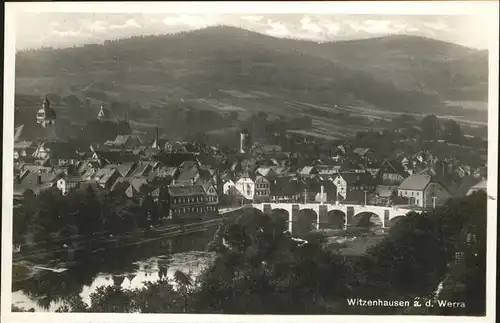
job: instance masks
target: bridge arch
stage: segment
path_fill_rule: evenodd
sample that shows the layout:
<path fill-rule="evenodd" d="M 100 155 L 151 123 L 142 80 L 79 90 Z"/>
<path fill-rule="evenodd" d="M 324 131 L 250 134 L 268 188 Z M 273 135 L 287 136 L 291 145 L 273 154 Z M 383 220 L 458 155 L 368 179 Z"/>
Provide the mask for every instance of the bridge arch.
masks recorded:
<path fill-rule="evenodd" d="M 373 212 L 369 211 L 363 211 L 354 215 L 352 225 L 356 227 L 364 227 L 368 228 L 375 227 L 383 227 L 383 216 L 381 216 Z"/>
<path fill-rule="evenodd" d="M 274 208 L 267 212 L 271 217 L 273 221 L 278 222 L 284 231 L 289 229 L 290 215 L 289 211 L 285 209 L 281 208 Z"/>
<path fill-rule="evenodd" d="M 343 229 L 345 226 L 347 217 L 346 213 L 341 210 L 335 209 L 334 209 L 327 212 L 326 216 L 322 217 L 320 217 L 319 229 Z"/>
<path fill-rule="evenodd" d="M 306 233 L 315 230 L 317 222 L 318 215 L 315 210 L 314 210 L 310 208 L 303 208 L 305 209 L 300 209 L 296 222 L 292 225 L 294 225 L 294 232 L 301 233 Z"/>

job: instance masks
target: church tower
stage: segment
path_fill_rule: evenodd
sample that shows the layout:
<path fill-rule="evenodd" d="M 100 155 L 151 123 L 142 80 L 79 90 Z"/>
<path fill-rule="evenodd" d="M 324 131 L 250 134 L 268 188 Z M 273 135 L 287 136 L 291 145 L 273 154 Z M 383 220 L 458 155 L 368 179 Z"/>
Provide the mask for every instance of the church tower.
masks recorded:
<path fill-rule="evenodd" d="M 100 109 L 99 113 L 98 111 L 97 119 L 102 121 L 103 120 L 107 120 L 109 117 L 109 111 L 103 107 L 103 106 L 101 103 Z"/>
<path fill-rule="evenodd" d="M 43 103 L 42 108 L 38 110 L 36 117 L 37 123 L 41 125 L 43 130 L 43 134 L 41 137 L 45 139 L 56 139 L 55 129 L 56 121 L 56 115 L 55 110 L 51 108 L 51 104 L 47 97 L 46 97 Z"/>

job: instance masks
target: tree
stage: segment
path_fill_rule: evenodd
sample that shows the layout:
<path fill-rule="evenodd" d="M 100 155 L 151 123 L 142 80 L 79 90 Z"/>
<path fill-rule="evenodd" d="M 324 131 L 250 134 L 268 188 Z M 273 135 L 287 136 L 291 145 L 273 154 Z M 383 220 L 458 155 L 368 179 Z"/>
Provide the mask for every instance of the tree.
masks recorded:
<path fill-rule="evenodd" d="M 460 125 L 458 125 L 456 121 L 452 119 L 449 119 L 451 120 L 447 120 L 444 124 L 443 131 L 443 139 L 451 143 L 459 144 L 463 143 L 463 134 Z"/>
<path fill-rule="evenodd" d="M 434 115 L 427 115 L 421 120 L 420 125 L 421 128 L 423 133 L 423 138 L 430 140 L 435 140 L 439 139 L 441 130 L 441 126 L 438 118 Z"/>
<path fill-rule="evenodd" d="M 105 313 L 109 312 L 120 313 L 129 313 L 133 311 L 134 307 L 133 300 L 133 293 L 127 290 L 125 290 L 120 286 L 107 286 L 105 287 L 98 287 L 96 291 L 90 295 L 91 305 L 90 312 Z"/>

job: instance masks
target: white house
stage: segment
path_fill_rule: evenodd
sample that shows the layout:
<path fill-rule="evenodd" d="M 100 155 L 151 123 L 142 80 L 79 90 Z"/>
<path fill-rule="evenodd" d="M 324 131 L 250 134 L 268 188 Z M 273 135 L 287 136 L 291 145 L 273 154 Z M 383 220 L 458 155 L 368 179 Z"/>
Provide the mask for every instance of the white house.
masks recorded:
<path fill-rule="evenodd" d="M 398 188 L 398 195 L 405 198 L 408 198 L 410 206 L 412 205 L 424 208 L 431 207 L 444 204 L 452 196 L 443 185 L 436 181 L 429 175 L 420 175 L 416 174 L 408 177 L 402 182 Z"/>
<path fill-rule="evenodd" d="M 246 198 L 244 199 L 253 200 L 254 196 L 255 188 L 255 181 L 246 173 L 245 173 L 241 175 L 241 177 L 236 181 L 235 186 L 235 188 Z"/>
<path fill-rule="evenodd" d="M 73 189 L 79 187 L 79 186 L 82 181 L 82 179 L 76 176 L 67 176 L 59 178 L 56 182 L 56 188 L 60 191 L 62 195 L 66 195 Z"/>
<path fill-rule="evenodd" d="M 340 175 L 337 176 L 337 177 L 333 179 L 333 182 L 337 189 L 337 191 L 338 195 L 342 197 L 344 199 L 346 199 L 347 195 L 347 181 Z"/>

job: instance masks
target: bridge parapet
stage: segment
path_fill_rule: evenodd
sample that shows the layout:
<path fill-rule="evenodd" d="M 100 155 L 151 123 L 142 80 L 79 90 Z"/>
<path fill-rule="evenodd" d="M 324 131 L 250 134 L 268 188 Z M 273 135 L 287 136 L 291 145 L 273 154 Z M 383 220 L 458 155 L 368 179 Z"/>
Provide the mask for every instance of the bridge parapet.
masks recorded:
<path fill-rule="evenodd" d="M 324 203 L 326 204 L 316 203 L 309 203 L 305 204 L 295 203 L 255 203 L 250 206 L 267 213 L 273 210 L 282 209 L 288 213 L 289 219 L 289 227 L 292 232 L 292 223 L 297 221 L 299 213 L 302 210 L 310 209 L 316 213 L 317 219 L 315 222 L 317 228 L 319 228 L 320 220 L 328 216 L 328 212 L 337 210 L 345 214 L 345 226 L 352 224 L 355 217 L 363 213 L 368 213 L 377 215 L 383 227 L 387 226 L 391 220 L 397 217 L 404 216 L 411 210 L 394 207 L 369 205 L 336 204 Z"/>

